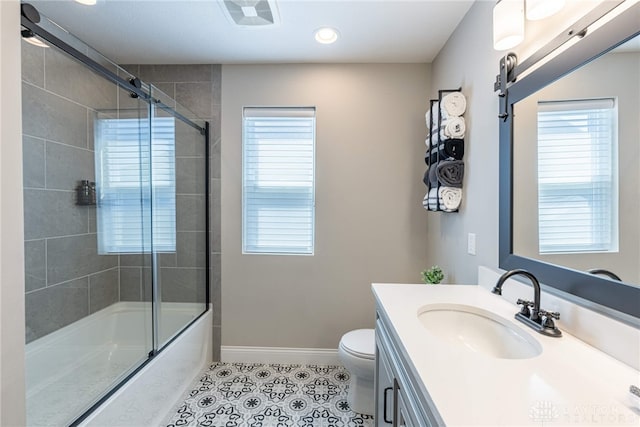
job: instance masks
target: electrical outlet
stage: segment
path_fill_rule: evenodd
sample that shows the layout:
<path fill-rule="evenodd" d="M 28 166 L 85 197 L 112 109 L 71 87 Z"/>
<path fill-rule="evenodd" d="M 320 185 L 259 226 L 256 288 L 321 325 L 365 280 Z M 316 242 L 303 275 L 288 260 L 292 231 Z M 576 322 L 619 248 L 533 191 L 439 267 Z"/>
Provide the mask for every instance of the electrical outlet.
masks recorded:
<path fill-rule="evenodd" d="M 476 234 L 474 233 L 468 233 L 468 241 L 467 250 L 468 254 L 472 255 L 476 255 Z"/>

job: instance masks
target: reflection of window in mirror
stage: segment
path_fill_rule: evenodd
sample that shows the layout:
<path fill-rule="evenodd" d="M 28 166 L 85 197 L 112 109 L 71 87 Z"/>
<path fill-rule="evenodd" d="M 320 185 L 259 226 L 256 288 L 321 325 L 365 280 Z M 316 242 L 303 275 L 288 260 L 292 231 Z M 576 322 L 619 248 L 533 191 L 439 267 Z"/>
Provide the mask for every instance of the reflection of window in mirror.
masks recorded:
<path fill-rule="evenodd" d="M 618 197 L 617 162 L 617 115 L 615 99 L 610 98 L 599 99 L 548 101 L 538 102 L 538 159 L 538 211 L 539 253 L 596 252 L 618 252 L 617 201 Z"/>

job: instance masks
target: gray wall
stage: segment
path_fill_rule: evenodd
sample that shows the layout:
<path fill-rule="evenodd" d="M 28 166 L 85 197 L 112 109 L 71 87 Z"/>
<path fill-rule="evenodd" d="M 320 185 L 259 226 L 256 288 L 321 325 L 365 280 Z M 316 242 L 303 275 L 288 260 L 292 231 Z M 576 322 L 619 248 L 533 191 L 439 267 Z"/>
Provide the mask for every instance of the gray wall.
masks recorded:
<path fill-rule="evenodd" d="M 118 93 L 116 87 L 65 56 L 57 50 L 35 47 L 22 41 L 23 84 L 22 88 L 24 205 L 25 243 L 26 338 L 28 342 L 99 310 L 119 300 L 118 279 L 118 256 L 97 255 L 95 207 L 76 206 L 74 189 L 83 178 L 94 182 L 94 157 L 92 117 L 96 109 L 113 109 L 117 104 Z"/>
<path fill-rule="evenodd" d="M 477 284 L 477 270 L 479 265 L 498 269 L 498 163 L 498 98 L 493 89 L 493 83 L 498 72 L 499 59 L 505 52 L 494 51 L 492 43 L 492 13 L 494 2 L 476 1 L 432 64 L 432 95 L 437 95 L 436 89 L 462 86 L 462 91 L 467 97 L 468 105 L 465 117 L 467 128 L 465 152 L 465 172 L 463 201 L 460 212 L 454 214 L 438 213 L 428 215 L 428 262 L 441 265 L 449 275 L 448 282 L 468 284 Z M 526 21 L 525 42 L 511 51 L 516 51 L 521 62 L 533 52 L 553 38 L 557 33 L 598 4 L 598 0 L 582 0 L 567 3 L 561 13 L 542 21 Z M 476 256 L 467 255 L 467 233 L 476 233 Z"/>
<path fill-rule="evenodd" d="M 422 207 L 425 188 L 421 181 L 424 171 L 425 112 L 428 107 L 430 66 L 426 64 L 338 64 L 334 65 L 285 64 L 281 65 L 222 65 L 222 176 L 224 184 L 222 194 L 222 257 L 223 345 L 307 348 L 336 348 L 342 334 L 352 329 L 374 327 L 375 308 L 370 286 L 372 282 L 419 282 L 421 270 L 426 267 L 426 213 Z M 317 107 L 315 255 L 309 256 L 243 255 L 241 245 L 241 118 L 243 106 L 313 106 Z"/>

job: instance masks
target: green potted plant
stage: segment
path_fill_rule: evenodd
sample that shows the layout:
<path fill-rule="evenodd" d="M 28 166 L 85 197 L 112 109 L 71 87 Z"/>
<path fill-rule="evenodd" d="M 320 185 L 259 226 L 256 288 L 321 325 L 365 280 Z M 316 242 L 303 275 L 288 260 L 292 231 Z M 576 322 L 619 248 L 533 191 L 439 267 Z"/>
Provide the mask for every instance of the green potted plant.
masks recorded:
<path fill-rule="evenodd" d="M 439 266 L 435 265 L 430 268 L 422 271 L 421 273 L 422 277 L 422 281 L 426 284 L 438 284 L 444 279 L 444 274 L 442 270 Z"/>

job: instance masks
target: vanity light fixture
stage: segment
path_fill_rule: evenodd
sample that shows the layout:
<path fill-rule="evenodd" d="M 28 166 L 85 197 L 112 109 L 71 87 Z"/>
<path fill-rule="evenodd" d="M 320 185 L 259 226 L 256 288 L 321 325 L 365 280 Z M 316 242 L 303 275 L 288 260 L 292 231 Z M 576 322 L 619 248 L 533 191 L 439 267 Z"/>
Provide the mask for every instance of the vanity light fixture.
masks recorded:
<path fill-rule="evenodd" d="M 540 20 L 551 16 L 557 13 L 563 8 L 565 4 L 565 0 L 526 0 L 526 18 L 529 20 Z"/>
<path fill-rule="evenodd" d="M 315 35 L 315 40 L 322 44 L 331 44 L 338 40 L 338 32 L 336 29 L 329 27 L 323 27 L 316 30 Z"/>
<path fill-rule="evenodd" d="M 506 50 L 514 47 L 521 43 L 524 39 L 524 0 L 498 0 L 493 10 L 493 42 L 495 50 Z"/>
<path fill-rule="evenodd" d="M 529 20 L 541 20 L 551 16 L 560 11 L 564 6 L 566 0 L 498 0 L 493 11 L 493 38 L 495 50 L 505 50 L 513 48 L 519 44 L 524 40 L 525 22 L 525 4 L 526 6 L 526 18 Z"/>
<path fill-rule="evenodd" d="M 91 6 L 96 4 L 97 2 L 97 0 L 74 0 L 78 3 L 85 5 Z"/>
<path fill-rule="evenodd" d="M 21 29 L 21 34 L 24 41 L 38 47 L 44 48 L 48 48 L 49 46 L 41 40 L 35 36 L 35 35 L 31 30 L 27 29 L 23 29 L 22 31 Z"/>

